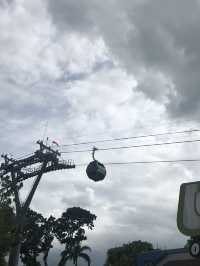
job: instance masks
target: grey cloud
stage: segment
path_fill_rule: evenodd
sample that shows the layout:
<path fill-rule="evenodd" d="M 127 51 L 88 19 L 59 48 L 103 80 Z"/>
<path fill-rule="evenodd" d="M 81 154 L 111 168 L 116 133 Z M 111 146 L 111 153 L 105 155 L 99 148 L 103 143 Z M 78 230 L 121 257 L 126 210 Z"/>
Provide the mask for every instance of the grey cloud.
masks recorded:
<path fill-rule="evenodd" d="M 80 1 L 72 4 L 72 1 L 60 1 L 54 6 L 53 1 L 49 1 L 49 10 L 58 29 L 60 21 L 68 27 L 85 34 L 90 33 L 90 29 L 96 28 L 98 33 L 102 36 L 111 53 L 126 67 L 129 72 L 136 76 L 139 80 L 138 90 L 143 92 L 152 99 L 158 101 L 164 97 L 167 111 L 173 117 L 188 117 L 192 119 L 197 119 L 199 112 L 199 102 L 200 98 L 199 89 L 199 85 L 200 81 L 198 71 L 200 64 L 199 42 L 200 36 L 199 34 L 200 12 L 199 2 L 195 1 L 191 2 L 178 0 L 161 2 L 148 0 L 139 2 L 135 1 L 126 1 L 122 3 L 119 1 L 108 1 L 105 9 L 103 2 L 100 4 Z M 159 81 L 157 74 L 159 71 L 168 81 L 168 86 Z M 142 77 L 143 69 L 147 72 L 152 73 L 152 76 L 147 77 Z M 153 77 L 156 81 L 152 80 Z"/>
<path fill-rule="evenodd" d="M 146 71 L 148 72 L 142 74 L 141 77 L 141 81 L 139 78 L 138 82 L 138 86 L 133 90 L 137 90 L 144 93 L 149 99 L 159 101 L 157 102 L 163 103 L 168 102 L 168 100 L 170 96 L 172 91 L 172 87 L 169 80 L 163 75 L 161 73 L 157 73 L 154 71 Z"/>
<path fill-rule="evenodd" d="M 16 1 L 14 0 L 2 0 L 0 3 L 0 7 L 5 8 L 11 7 L 9 6 L 11 5 Z"/>
<path fill-rule="evenodd" d="M 61 140 L 61 145 L 74 142 L 135 135 L 168 130 L 173 125 L 178 131 L 180 126 L 170 119 L 166 120 L 166 108 L 173 118 L 188 115 L 194 119 L 194 111 L 198 116 L 198 47 L 194 46 L 191 39 L 195 38 L 198 24 L 198 6 L 185 1 L 131 1 L 107 1 L 106 5 L 102 1 L 49 1 L 48 10 L 51 14 L 52 22 L 47 14 L 42 12 L 43 2 L 30 1 L 27 8 L 22 2 L 18 3 L 19 7 L 9 14 L 1 12 L 0 21 L 1 36 L 0 41 L 0 57 L 1 61 L 0 78 L 1 90 L 0 105 L 1 147 L 2 151 L 21 153 L 35 151 L 34 141 L 42 137 L 45 132 L 45 123 L 49 120 L 46 135 Z M 44 176 L 33 201 L 32 207 L 47 216 L 51 213 L 57 217 L 69 206 L 75 205 L 90 209 L 97 217 L 94 230 L 88 234 L 88 240 L 94 250 L 93 257 L 95 265 L 102 265 L 104 257 L 98 251 L 105 252 L 107 248 L 139 239 L 167 244 L 167 242 L 176 247 L 185 243 L 185 238 L 177 231 L 175 218 L 177 207 L 178 193 L 181 182 L 198 178 L 199 167 L 195 169 L 188 164 L 173 165 L 107 166 L 107 176 L 103 182 L 95 183 L 88 179 L 85 173 L 85 168 L 78 168 L 68 171 L 61 171 Z M 192 148 L 171 148 L 157 148 L 115 152 L 98 152 L 97 157 L 100 161 L 126 161 L 176 158 L 198 156 L 198 149 L 195 153 Z M 64 159 L 74 159 L 76 163 L 88 163 L 92 160 L 90 152 L 82 154 L 63 154 Z M 30 13 L 37 14 L 37 19 L 33 19 Z M 181 3 L 181 10 L 173 8 Z M 166 140 L 165 136 L 154 141 Z M 195 8 L 194 17 L 190 16 Z M 56 32 L 55 25 L 61 30 Z M 137 85 L 131 74 L 137 79 Z M 30 186 L 27 184 L 24 194 Z M 23 12 L 18 15 L 17 10 Z M 34 12 L 30 10 L 37 10 L 41 12 Z M 98 147 L 107 147 L 102 144 Z"/>
<path fill-rule="evenodd" d="M 199 40 L 199 32 L 198 28 L 199 22 L 199 6 L 195 0 L 193 3 L 186 1 L 169 1 L 162 3 L 159 1 L 147 1 L 144 5 L 140 5 L 128 12 L 128 16 L 135 29 L 136 33 L 130 34 L 129 46 L 126 53 L 130 56 L 129 60 L 125 59 L 125 63 L 130 71 L 135 68 L 135 60 L 140 66 L 145 68 L 149 71 L 154 70 L 156 76 L 156 71 L 161 71 L 166 77 L 170 79 L 176 92 L 168 96 L 169 101 L 166 106 L 170 115 L 177 117 L 190 117 L 194 119 L 198 116 L 199 112 L 198 102 L 200 97 L 198 83 L 199 85 L 199 78 L 198 71 L 200 59 L 198 46 Z M 165 94 L 165 86 L 160 86 L 152 96 L 156 99 L 159 94 Z M 151 92 L 150 88 L 147 93 L 145 87 L 140 86 L 140 89 L 148 95 L 148 97 Z M 155 84 L 149 79 L 150 86 L 155 88 Z"/>
<path fill-rule="evenodd" d="M 85 80 L 95 73 L 104 69 L 110 70 L 110 69 L 114 68 L 114 65 L 112 61 L 110 60 L 105 60 L 103 61 L 99 61 L 95 62 L 90 71 L 85 72 L 71 73 L 66 73 L 61 77 L 58 79 L 56 80 L 59 82 L 73 82 Z"/>
<path fill-rule="evenodd" d="M 94 26 L 91 14 L 93 3 L 94 2 L 89 2 L 85 0 L 83 1 L 79 1 L 67 0 L 69 1 L 59 0 L 59 4 L 54 1 L 48 1 L 48 6 L 50 11 L 53 16 L 52 15 L 53 20 L 57 25 L 58 23 L 62 30 L 64 30 L 77 31 L 82 33 L 84 30 L 85 34 L 88 30 L 89 32 L 94 30 Z"/>
<path fill-rule="evenodd" d="M 67 206 L 78 206 L 82 208 L 89 209 L 90 209 L 92 204 L 92 200 L 90 196 L 90 195 L 86 189 L 85 189 L 77 194 L 76 194 L 72 197 L 71 195 L 63 197 L 62 200 L 63 203 Z"/>

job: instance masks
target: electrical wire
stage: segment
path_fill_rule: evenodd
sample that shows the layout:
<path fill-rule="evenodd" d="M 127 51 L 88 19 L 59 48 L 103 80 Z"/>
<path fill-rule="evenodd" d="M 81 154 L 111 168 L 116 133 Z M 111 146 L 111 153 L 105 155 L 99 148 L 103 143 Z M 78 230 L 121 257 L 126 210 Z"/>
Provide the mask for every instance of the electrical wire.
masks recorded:
<path fill-rule="evenodd" d="M 200 129 L 190 129 L 192 130 L 187 130 L 171 132 L 170 131 L 168 132 L 158 133 L 154 134 L 142 135 L 127 137 L 116 138 L 110 139 L 99 140 L 93 141 L 89 141 L 74 143 L 61 145 L 61 147 L 66 147 L 82 145 L 89 144 L 102 143 L 114 141 L 119 141 L 124 140 L 135 139 L 151 137 L 161 136 L 168 135 L 173 135 L 178 134 L 189 133 L 200 132 Z"/>
<path fill-rule="evenodd" d="M 177 128 L 177 124 L 179 124 L 180 125 L 184 123 L 184 127 L 185 125 L 185 124 L 189 122 L 191 123 L 191 119 L 183 119 L 185 120 L 177 119 L 179 120 L 164 122 L 159 122 L 159 126 L 167 126 L 165 127 L 171 126 L 169 127 L 174 128 L 175 125 Z M 101 136 L 107 134 L 109 133 L 107 132 L 118 132 L 118 133 L 122 132 L 126 132 L 128 130 L 126 129 L 122 129 L 118 130 L 113 130 L 107 131 L 109 130 L 103 131 L 100 133 L 94 134 L 97 136 Z M 152 126 L 153 126 L 152 122 L 148 121 L 149 123 L 142 126 L 141 124 L 139 127 L 140 128 L 143 130 L 145 129 L 152 130 Z M 88 134 L 83 134 L 85 135 L 81 134 L 83 135 L 77 135 L 74 137 L 78 138 L 82 138 L 91 136 L 91 133 L 90 135 Z M 175 124 L 173 127 L 173 123 L 175 123 Z"/>
<path fill-rule="evenodd" d="M 137 145 L 124 146 L 114 147 L 102 148 L 98 148 L 99 151 L 116 150 L 123 149 L 137 148 L 146 147 L 158 146 L 167 145 L 180 144 L 187 143 L 191 143 L 200 142 L 200 139 L 194 139 L 196 140 L 191 140 L 175 141 L 168 142 L 156 143 L 145 144 Z M 75 153 L 90 152 L 93 150 L 91 149 L 84 149 L 86 150 L 82 150 L 66 151 L 61 151 L 61 153 Z"/>
<path fill-rule="evenodd" d="M 177 159 L 173 160 L 160 160 L 144 161 L 137 161 L 121 162 L 105 162 L 102 164 L 107 165 L 122 165 L 139 164 L 149 164 L 166 163 L 170 163 L 187 162 L 200 162 L 200 159 Z M 86 163 L 82 163 L 84 164 L 77 164 L 74 166 L 78 167 L 85 166 L 89 165 Z"/>

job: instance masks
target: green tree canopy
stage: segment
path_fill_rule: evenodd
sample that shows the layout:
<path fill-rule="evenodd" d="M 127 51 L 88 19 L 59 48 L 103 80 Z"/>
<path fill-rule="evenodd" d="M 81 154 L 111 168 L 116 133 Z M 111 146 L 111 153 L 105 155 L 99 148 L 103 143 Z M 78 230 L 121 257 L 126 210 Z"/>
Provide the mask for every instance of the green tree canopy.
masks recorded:
<path fill-rule="evenodd" d="M 26 220 L 23 232 L 23 240 L 21 245 L 20 256 L 22 261 L 24 265 L 41 265 L 37 263 L 37 258 L 40 253 L 41 247 L 40 247 L 43 234 L 43 228 L 45 220 L 43 216 L 40 214 L 36 212 L 29 209 L 27 214 L 26 216 Z"/>
<path fill-rule="evenodd" d="M 4 187 L 6 187 L 6 183 L 8 179 L 6 175 L 4 178 L 0 177 L 0 266 L 2 266 L 6 265 L 6 263 L 4 259 L 5 257 L 8 253 L 10 249 L 12 242 L 12 238 L 14 230 L 15 221 L 15 217 L 14 212 L 11 206 L 12 200 L 12 196 L 11 192 L 7 189 Z"/>
<path fill-rule="evenodd" d="M 8 207 L 0 207 L 0 265 L 5 265 L 4 257 L 6 256 L 9 251 L 12 241 L 12 232 L 14 229 L 14 216 L 12 208 Z"/>
<path fill-rule="evenodd" d="M 135 258 L 138 253 L 146 251 L 153 250 L 153 246 L 152 244 L 148 242 L 144 242 L 139 240 L 140 241 L 134 241 L 132 242 L 119 247 L 112 248 L 107 251 L 107 255 L 106 264 L 105 262 L 104 266 L 133 266 L 135 262 Z"/>
<path fill-rule="evenodd" d="M 85 234 L 85 227 L 92 229 L 94 226 L 93 222 L 96 218 L 96 216 L 88 211 L 78 207 L 74 207 L 68 209 L 63 213 L 61 217 L 56 220 L 52 215 L 47 219 L 40 214 L 36 212 L 29 209 L 26 217 L 26 221 L 23 233 L 23 239 L 20 252 L 21 259 L 24 265 L 37 266 L 41 265 L 38 260 L 38 256 L 43 253 L 43 261 L 45 266 L 48 266 L 47 260 L 50 249 L 54 246 L 52 244 L 55 236 L 62 243 L 60 244 L 64 244 L 64 249 L 61 255 L 61 259 L 58 265 L 65 265 L 66 261 L 71 259 L 77 263 L 77 259 L 74 258 L 83 257 L 88 263 L 90 266 L 90 257 L 85 252 L 86 248 L 85 246 L 81 247 L 80 243 L 87 238 Z"/>
<path fill-rule="evenodd" d="M 31 266 L 40 266 L 41 264 L 38 260 L 38 255 L 43 254 L 43 261 L 45 266 L 48 266 L 47 260 L 50 249 L 54 246 L 52 244 L 55 236 L 61 244 L 64 244 L 64 249 L 61 255 L 61 259 L 58 265 L 69 256 L 77 263 L 76 257 L 81 257 L 85 259 L 90 266 L 90 257 L 84 251 L 85 246 L 81 247 L 81 242 L 87 239 L 85 232 L 85 228 L 92 230 L 94 226 L 94 221 L 97 217 L 88 211 L 78 207 L 74 207 L 66 210 L 61 217 L 56 220 L 52 215 L 47 219 L 40 214 L 29 209 L 26 218 L 25 225 L 23 231 L 23 238 L 20 251 L 20 256 L 23 264 Z M 10 191 L 4 190 L 4 192 L 0 191 L 0 266 L 6 265 L 4 258 L 8 253 L 13 242 L 13 236 L 15 232 L 15 217 L 14 210 L 10 207 L 12 204 L 12 196 Z"/>
<path fill-rule="evenodd" d="M 49 253 L 50 249 L 54 246 L 52 245 L 54 238 L 54 233 L 55 221 L 56 219 L 52 216 L 51 216 L 47 219 L 45 219 L 45 221 L 43 229 L 43 235 L 41 243 L 41 252 L 43 253 L 43 257 L 44 265 L 47 266 L 48 266 L 47 260 Z"/>
<path fill-rule="evenodd" d="M 48 255 L 50 250 L 53 246 L 52 243 L 54 239 L 53 229 L 55 221 L 55 217 L 51 216 L 47 219 L 45 218 L 40 214 L 36 212 L 29 209 L 27 215 L 26 223 L 24 228 L 22 245 L 21 246 L 20 255 L 21 259 L 24 264 L 25 265 L 29 265 L 29 264 L 34 266 L 41 265 L 37 260 L 37 257 L 42 253 L 43 253 L 43 257 L 44 265 L 46 266 L 48 265 L 47 260 Z"/>
<path fill-rule="evenodd" d="M 71 207 L 73 208 L 69 208 L 62 214 L 61 218 L 57 219 L 55 229 L 55 234 L 60 243 L 64 245 L 65 248 L 61 254 L 61 259 L 59 263 L 59 265 L 65 265 L 65 261 L 67 256 L 68 256 L 73 253 L 72 252 L 73 248 L 80 245 L 81 242 L 87 239 L 86 235 L 85 234 L 85 228 L 92 230 L 94 226 L 94 221 L 96 218 L 96 216 L 88 211 L 79 207 Z"/>
<path fill-rule="evenodd" d="M 69 259 L 69 261 L 71 260 L 75 266 L 79 265 L 78 264 L 78 259 L 81 258 L 85 260 L 89 266 L 91 265 L 91 261 L 89 256 L 86 252 L 85 254 L 86 251 L 91 251 L 91 248 L 87 246 L 82 246 L 79 244 L 75 245 L 77 246 L 72 247 L 70 251 L 63 251 L 62 253 L 62 257 L 64 258 L 59 265 L 65 265 Z"/>

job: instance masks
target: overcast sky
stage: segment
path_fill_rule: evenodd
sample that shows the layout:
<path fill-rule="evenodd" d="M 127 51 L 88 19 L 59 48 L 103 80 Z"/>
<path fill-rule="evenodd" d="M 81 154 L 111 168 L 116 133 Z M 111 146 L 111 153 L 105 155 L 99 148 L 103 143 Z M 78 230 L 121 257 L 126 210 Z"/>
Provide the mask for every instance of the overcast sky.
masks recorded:
<path fill-rule="evenodd" d="M 200 1 L 176 0 L 109 0 L 105 1 L 95 0 L 15 0 L 0 0 L 0 121 L 1 135 L 0 142 L 1 152 L 11 153 L 14 157 L 34 151 L 38 147 L 34 142 L 49 135 L 50 140 L 57 140 L 61 145 L 75 142 L 133 136 L 195 128 L 199 128 L 200 101 L 200 54 L 199 50 L 200 34 Z M 85 173 L 85 167 L 45 175 L 36 194 L 31 207 L 46 216 L 52 214 L 58 217 L 67 207 L 78 206 L 87 209 L 97 215 L 94 231 L 88 233 L 88 243 L 93 251 L 91 255 L 94 266 L 103 266 L 107 249 L 135 240 L 151 241 L 155 247 L 168 248 L 184 247 L 186 239 L 177 229 L 176 218 L 180 183 L 199 180 L 199 163 L 179 163 L 175 164 L 165 164 L 114 166 L 107 166 L 107 176 L 103 182 L 95 183 L 88 179 Z M 96 158 L 102 162 L 122 162 L 142 160 L 165 160 L 186 158 L 190 159 L 199 157 L 199 144 L 192 143 L 158 147 L 111 151 L 97 151 Z M 104 147 L 199 138 L 198 133 L 124 141 L 104 144 L 100 143 L 96 147 Z M 91 153 L 62 154 L 64 159 L 73 159 L 76 164 L 89 163 L 92 159 Z M 25 185 L 22 200 L 30 186 L 31 180 Z M 52 261 L 60 249 L 55 242 L 56 249 L 52 253 Z M 79 149 L 92 148 L 92 144 L 75 147 Z"/>

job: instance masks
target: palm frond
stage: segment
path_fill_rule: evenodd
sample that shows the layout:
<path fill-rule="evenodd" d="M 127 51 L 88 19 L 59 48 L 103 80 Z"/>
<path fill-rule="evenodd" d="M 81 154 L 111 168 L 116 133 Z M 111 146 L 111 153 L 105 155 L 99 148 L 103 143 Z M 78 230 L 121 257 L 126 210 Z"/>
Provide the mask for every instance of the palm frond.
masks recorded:
<path fill-rule="evenodd" d="M 89 256 L 90 255 L 88 255 L 85 253 L 80 253 L 79 256 L 80 257 L 86 260 L 88 264 L 88 266 L 92 265 L 91 264 L 91 260 Z"/>
<path fill-rule="evenodd" d="M 90 247 L 88 246 L 83 246 L 80 248 L 80 252 L 87 251 L 87 250 L 91 252 L 92 251 Z"/>
<path fill-rule="evenodd" d="M 69 255 L 67 256 L 63 259 L 64 264 L 62 265 L 65 265 L 66 264 L 68 260 L 72 260 L 72 257 Z"/>

